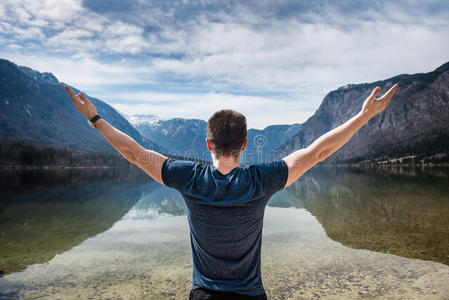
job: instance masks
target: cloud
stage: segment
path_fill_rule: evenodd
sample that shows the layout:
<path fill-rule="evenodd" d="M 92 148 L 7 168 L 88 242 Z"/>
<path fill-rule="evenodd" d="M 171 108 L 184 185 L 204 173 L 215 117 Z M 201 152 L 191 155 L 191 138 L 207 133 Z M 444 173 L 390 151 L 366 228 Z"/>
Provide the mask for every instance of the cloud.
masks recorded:
<path fill-rule="evenodd" d="M 2 43 L 1 56 L 42 71 L 51 71 L 61 80 L 76 86 L 90 94 L 108 98 L 118 107 L 131 112 L 136 105 L 152 114 L 151 109 L 179 116 L 207 115 L 222 104 L 239 105 L 253 117 L 258 127 L 281 121 L 285 123 L 304 122 L 318 106 L 326 93 L 345 84 L 375 81 L 403 73 L 427 72 L 432 70 L 448 60 L 449 46 L 449 5 L 443 1 L 393 1 L 360 2 L 344 1 L 246 1 L 242 2 L 204 1 L 93 1 L 89 0 L 39 1 L 33 0 L 19 1 L 5 0 L 0 3 L 0 39 Z M 170 106 L 171 101 L 152 102 L 153 108 L 137 99 L 143 99 L 143 95 L 164 99 L 176 99 L 176 107 Z M 295 107 L 307 107 L 307 113 Z M 251 111 L 248 107 L 260 107 Z"/>

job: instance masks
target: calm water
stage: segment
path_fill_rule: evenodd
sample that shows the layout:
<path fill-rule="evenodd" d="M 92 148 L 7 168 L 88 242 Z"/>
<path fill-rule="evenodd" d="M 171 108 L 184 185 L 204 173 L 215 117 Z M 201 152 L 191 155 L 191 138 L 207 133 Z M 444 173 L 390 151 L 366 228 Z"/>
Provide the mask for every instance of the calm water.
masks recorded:
<path fill-rule="evenodd" d="M 132 179 L 116 171 L 4 171 L 0 173 L 0 299 L 38 299 L 42 298 L 71 299 L 77 298 L 144 299 L 186 299 L 190 290 L 192 265 L 185 204 L 178 192 L 146 179 Z M 406 168 L 380 169 L 314 168 L 293 185 L 275 195 L 266 209 L 262 258 L 262 275 L 269 299 L 353 298 L 428 299 L 449 299 L 449 168 L 410 169 Z"/>

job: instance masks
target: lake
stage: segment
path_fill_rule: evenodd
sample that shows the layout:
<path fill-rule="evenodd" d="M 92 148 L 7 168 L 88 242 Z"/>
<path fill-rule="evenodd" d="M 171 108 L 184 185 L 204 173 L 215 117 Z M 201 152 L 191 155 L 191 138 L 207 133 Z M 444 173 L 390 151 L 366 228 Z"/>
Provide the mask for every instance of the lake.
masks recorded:
<path fill-rule="evenodd" d="M 0 299 L 38 299 L 42 298 L 67 299 L 187 299 L 191 284 L 192 265 L 186 207 L 179 193 L 147 178 L 131 178 L 118 170 L 94 170 L 0 171 Z M 448 299 L 449 292 L 449 168 L 386 167 L 378 168 L 317 167 L 310 170 L 297 182 L 273 196 L 266 209 L 263 236 L 262 259 L 262 278 L 269 299 L 337 299 L 341 298 Z"/>

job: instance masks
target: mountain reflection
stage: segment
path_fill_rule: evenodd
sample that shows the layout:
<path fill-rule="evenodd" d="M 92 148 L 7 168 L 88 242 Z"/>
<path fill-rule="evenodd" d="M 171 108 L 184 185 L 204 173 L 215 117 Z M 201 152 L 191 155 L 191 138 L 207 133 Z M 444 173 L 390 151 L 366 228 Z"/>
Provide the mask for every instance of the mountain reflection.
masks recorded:
<path fill-rule="evenodd" d="M 0 204 L 0 276 L 22 270 L 32 264 L 48 262 L 56 255 L 66 251 L 79 244 L 85 240 L 110 228 L 116 221 L 120 220 L 141 197 L 144 184 L 148 185 L 148 181 L 136 180 L 110 180 L 110 176 L 106 176 L 104 182 L 95 177 L 97 182 L 80 185 L 71 184 L 65 188 L 60 187 L 61 181 L 54 183 L 57 187 L 49 190 L 38 188 L 36 193 L 36 189 L 28 180 L 29 190 L 23 189 L 18 193 L 2 193 Z M 32 175 L 37 179 L 43 177 L 49 188 L 48 177 L 53 178 L 54 174 L 47 176 L 49 172 L 37 172 L 44 176 Z M 66 181 L 73 182 L 67 174 Z M 39 187 L 42 183 L 35 182 Z M 2 185 L 8 184 L 2 181 Z M 59 180 L 61 176 L 56 176 Z"/>
<path fill-rule="evenodd" d="M 448 169 L 409 169 L 405 168 L 385 169 L 313 168 L 305 176 L 288 188 L 319 221 L 330 238 L 352 248 L 359 248 L 388 253 L 410 258 L 416 258 L 435 261 L 449 265 L 449 198 Z"/>
<path fill-rule="evenodd" d="M 147 219 L 162 214 L 167 214 L 176 216 L 185 215 L 187 214 L 187 207 L 181 195 L 177 190 L 158 184 L 148 185 L 144 188 L 141 199 L 132 209 L 132 216 L 127 216 L 136 219 Z"/>
<path fill-rule="evenodd" d="M 277 193 L 270 199 L 269 206 L 305 208 L 313 214 L 322 225 L 328 237 L 346 246 L 394 254 L 410 258 L 418 258 L 449 264 L 449 190 L 448 169 L 381 169 L 313 168 L 288 188 Z M 116 221 L 123 219 L 151 219 L 163 214 L 179 216 L 187 214 L 187 208 L 181 194 L 174 190 L 153 182 L 149 178 L 126 180 L 113 174 L 96 171 L 92 173 L 74 172 L 52 174 L 34 171 L 21 176 L 11 176 L 14 180 L 11 188 L 7 179 L 11 174 L 1 175 L 0 226 L 0 276 L 22 270 L 32 264 L 43 263 L 81 243 L 88 238 L 108 230 Z"/>

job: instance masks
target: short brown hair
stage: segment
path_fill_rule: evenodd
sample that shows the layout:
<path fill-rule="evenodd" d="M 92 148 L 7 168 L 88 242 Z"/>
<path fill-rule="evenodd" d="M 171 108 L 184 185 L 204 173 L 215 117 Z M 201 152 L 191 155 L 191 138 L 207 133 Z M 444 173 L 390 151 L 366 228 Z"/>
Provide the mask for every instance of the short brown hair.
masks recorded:
<path fill-rule="evenodd" d="M 212 151 L 218 156 L 224 155 L 225 156 L 235 156 L 239 153 L 247 134 L 247 125 L 245 116 L 235 111 L 228 109 L 215 112 L 208 121 L 207 130 L 207 135 L 212 147 Z"/>

